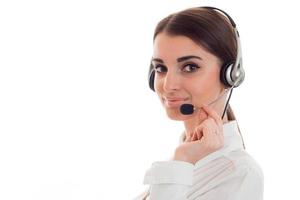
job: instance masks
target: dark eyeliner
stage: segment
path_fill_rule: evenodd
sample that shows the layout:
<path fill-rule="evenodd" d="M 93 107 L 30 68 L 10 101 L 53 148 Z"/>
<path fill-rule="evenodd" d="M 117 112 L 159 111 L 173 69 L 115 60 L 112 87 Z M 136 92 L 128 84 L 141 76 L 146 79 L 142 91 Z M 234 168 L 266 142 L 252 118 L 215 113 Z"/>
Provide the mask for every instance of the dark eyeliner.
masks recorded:
<path fill-rule="evenodd" d="M 187 63 L 183 65 L 182 70 L 183 71 L 188 72 L 186 73 L 191 73 L 197 71 L 197 69 L 201 68 L 196 64 L 194 63 Z M 193 69 L 190 71 L 183 70 L 188 66 L 191 66 L 189 67 Z"/>
<path fill-rule="evenodd" d="M 158 73 L 162 73 L 166 71 L 167 71 L 167 69 L 164 65 L 158 64 L 156 65 L 154 65 L 154 70 Z M 157 70 L 159 69 L 162 69 L 162 71 Z"/>

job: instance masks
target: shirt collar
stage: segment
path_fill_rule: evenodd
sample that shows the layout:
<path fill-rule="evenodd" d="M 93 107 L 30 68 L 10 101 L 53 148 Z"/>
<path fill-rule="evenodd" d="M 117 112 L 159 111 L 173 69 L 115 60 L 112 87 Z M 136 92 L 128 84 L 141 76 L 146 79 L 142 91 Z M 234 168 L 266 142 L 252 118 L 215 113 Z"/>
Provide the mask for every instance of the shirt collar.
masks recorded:
<path fill-rule="evenodd" d="M 237 121 L 235 120 L 231 121 L 230 121 L 224 124 L 223 123 L 224 141 L 224 147 L 222 148 L 230 148 L 231 152 L 232 151 L 239 149 L 244 149 L 244 146 L 242 136 L 241 136 Z"/>

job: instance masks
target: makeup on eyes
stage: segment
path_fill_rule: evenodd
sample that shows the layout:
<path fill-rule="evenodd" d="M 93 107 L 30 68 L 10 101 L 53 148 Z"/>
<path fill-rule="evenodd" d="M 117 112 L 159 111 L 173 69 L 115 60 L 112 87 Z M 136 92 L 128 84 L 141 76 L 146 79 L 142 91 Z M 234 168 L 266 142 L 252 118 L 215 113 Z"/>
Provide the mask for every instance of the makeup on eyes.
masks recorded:
<path fill-rule="evenodd" d="M 177 68 L 181 69 L 184 72 L 188 73 L 192 73 L 198 70 L 201 67 L 198 64 L 190 61 L 189 61 L 185 63 L 184 63 Z M 155 71 L 159 73 L 167 72 L 168 70 L 168 68 L 164 65 L 159 63 L 157 64 L 153 64 L 154 68 Z"/>

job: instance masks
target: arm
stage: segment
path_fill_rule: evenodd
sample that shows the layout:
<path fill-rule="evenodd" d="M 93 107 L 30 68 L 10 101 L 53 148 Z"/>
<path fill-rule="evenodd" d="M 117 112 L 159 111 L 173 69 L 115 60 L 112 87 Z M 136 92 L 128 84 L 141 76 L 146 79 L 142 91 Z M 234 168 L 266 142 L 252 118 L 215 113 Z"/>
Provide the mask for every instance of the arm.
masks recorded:
<path fill-rule="evenodd" d="M 224 138 L 221 118 L 217 114 L 217 113 L 207 106 L 203 105 L 204 110 L 210 117 L 205 116 L 205 119 L 201 121 L 200 125 L 196 127 L 192 137 L 187 138 L 186 141 L 176 148 L 173 160 L 153 163 L 152 167 L 147 172 L 145 176 L 144 184 L 150 184 L 150 194 L 147 200 L 185 200 L 189 199 L 187 195 L 193 184 L 193 180 L 195 163 L 211 153 L 223 147 L 224 143 Z"/>
<path fill-rule="evenodd" d="M 205 188 L 195 188 L 193 193 L 189 194 L 189 199 L 202 200 L 263 200 L 263 176 L 261 171 L 251 168 L 243 169 L 235 174 L 229 176 L 222 179 L 216 180 L 205 186 Z"/>
<path fill-rule="evenodd" d="M 232 194 L 232 200 L 241 200 L 239 199 L 248 200 L 263 200 L 264 180 L 262 172 L 252 169 L 248 169 L 246 174 L 245 175 L 241 180 L 241 182 L 240 184 Z"/>
<path fill-rule="evenodd" d="M 147 200 L 165 200 L 169 199 L 176 200 L 187 200 L 186 193 L 187 195 L 188 189 L 193 185 L 193 179 L 194 165 L 188 162 L 173 160 L 169 161 L 162 161 L 153 163 L 150 169 L 146 173 L 144 179 L 144 184 L 150 184 L 150 194 Z"/>

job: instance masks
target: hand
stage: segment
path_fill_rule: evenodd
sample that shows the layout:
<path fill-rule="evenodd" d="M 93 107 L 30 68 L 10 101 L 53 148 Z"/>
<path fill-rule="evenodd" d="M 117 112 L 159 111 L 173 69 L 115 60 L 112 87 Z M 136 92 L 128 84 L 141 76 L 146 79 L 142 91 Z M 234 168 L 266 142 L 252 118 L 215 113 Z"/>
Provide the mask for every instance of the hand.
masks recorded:
<path fill-rule="evenodd" d="M 204 105 L 202 111 L 204 111 L 207 117 L 197 126 L 195 128 L 193 132 L 188 135 L 191 137 L 187 137 L 185 141 L 181 145 L 177 147 L 174 155 L 173 160 L 179 160 L 189 162 L 194 164 L 201 159 L 211 153 L 221 149 L 224 145 L 223 123 L 221 117 L 213 109 L 206 105 Z M 199 111 L 199 115 L 202 113 Z"/>

